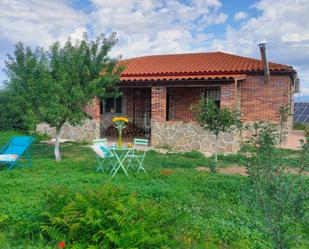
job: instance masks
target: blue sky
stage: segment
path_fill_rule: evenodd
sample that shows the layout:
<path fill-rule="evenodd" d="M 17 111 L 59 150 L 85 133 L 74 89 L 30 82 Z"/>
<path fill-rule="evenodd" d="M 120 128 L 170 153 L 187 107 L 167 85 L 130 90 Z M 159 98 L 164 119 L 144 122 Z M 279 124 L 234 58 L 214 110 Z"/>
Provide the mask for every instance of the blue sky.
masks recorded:
<path fill-rule="evenodd" d="M 48 47 L 51 43 L 58 40 L 62 42 L 69 36 L 78 39 L 85 30 L 92 36 L 101 33 L 108 34 L 113 31 L 118 33 L 119 42 L 112 52 L 114 56 L 121 55 L 125 58 L 141 55 L 209 51 L 223 51 L 251 57 L 259 58 L 258 43 L 262 41 L 267 41 L 267 53 L 270 61 L 291 65 L 297 70 L 301 81 L 301 96 L 309 95 L 309 0 L 283 0 L 279 1 L 267 0 L 167 0 L 44 0 L 0 0 L 1 4 L 0 15 L 0 70 L 4 69 L 4 62 L 7 53 L 12 53 L 15 43 L 21 41 L 25 44 L 33 47 L 38 46 Z M 0 72 L 0 83 L 5 79 L 5 74 Z"/>

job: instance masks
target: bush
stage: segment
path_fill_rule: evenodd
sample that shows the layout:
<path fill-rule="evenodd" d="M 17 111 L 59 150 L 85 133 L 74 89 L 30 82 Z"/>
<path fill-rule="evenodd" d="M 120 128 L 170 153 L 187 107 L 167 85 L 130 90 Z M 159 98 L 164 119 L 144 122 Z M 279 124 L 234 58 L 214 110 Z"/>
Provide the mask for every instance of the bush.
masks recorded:
<path fill-rule="evenodd" d="M 261 228 L 271 237 L 274 249 L 292 248 L 297 244 L 302 236 L 299 234 L 299 228 L 304 221 L 303 218 L 306 212 L 306 202 L 308 195 L 308 190 L 304 183 L 303 173 L 308 162 L 309 151 L 308 140 L 303 144 L 299 163 L 295 168 L 295 172 L 293 175 L 288 173 L 288 169 L 285 158 L 282 158 L 275 147 L 280 137 L 275 126 L 270 124 L 264 124 L 258 127 L 256 135 L 248 140 L 248 146 L 253 146 L 255 150 L 251 155 L 251 160 L 244 160 L 249 176 L 249 187 L 248 202 L 252 210 L 259 212 L 262 216 Z M 246 152 L 246 146 L 243 151 Z"/>
<path fill-rule="evenodd" d="M 42 235 L 56 242 L 61 241 L 65 241 L 67 245 L 71 245 L 74 248 L 160 248 L 168 243 L 170 227 L 169 222 L 171 218 L 170 214 L 166 212 L 167 209 L 150 200 L 138 200 L 134 194 L 126 194 L 123 188 L 115 186 L 111 184 L 105 184 L 96 191 L 92 190 L 87 190 L 83 193 L 78 193 L 73 196 L 63 194 L 63 190 L 59 190 L 49 193 L 46 204 L 46 210 L 43 214 L 45 223 L 42 227 Z"/>

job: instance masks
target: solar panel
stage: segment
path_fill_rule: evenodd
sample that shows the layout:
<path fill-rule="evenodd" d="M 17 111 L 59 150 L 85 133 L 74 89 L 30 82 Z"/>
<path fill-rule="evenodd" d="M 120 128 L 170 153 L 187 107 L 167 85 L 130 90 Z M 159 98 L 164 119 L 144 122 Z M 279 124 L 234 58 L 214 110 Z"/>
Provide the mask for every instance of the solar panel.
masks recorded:
<path fill-rule="evenodd" d="M 295 103 L 294 108 L 294 123 L 309 123 L 309 103 Z"/>

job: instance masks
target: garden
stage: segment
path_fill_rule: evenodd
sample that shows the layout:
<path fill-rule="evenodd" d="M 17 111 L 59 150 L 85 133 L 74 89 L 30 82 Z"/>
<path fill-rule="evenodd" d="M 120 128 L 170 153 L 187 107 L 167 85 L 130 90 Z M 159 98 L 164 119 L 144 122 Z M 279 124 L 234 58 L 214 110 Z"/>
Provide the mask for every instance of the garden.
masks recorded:
<path fill-rule="evenodd" d="M 63 161 L 55 162 L 53 155 L 53 146 L 37 142 L 31 146 L 32 167 L 16 168 L 9 172 L 2 168 L 0 176 L 1 188 L 0 225 L 1 223 L 0 244 L 1 248 L 57 248 L 59 242 L 64 242 L 67 248 L 264 248 L 272 248 L 272 241 L 268 233 L 263 230 L 262 217 L 258 209 L 253 210 L 249 204 L 251 194 L 247 177 L 236 174 L 231 175 L 217 174 L 195 170 L 199 166 L 209 167 L 212 158 L 207 158 L 197 152 L 161 154 L 151 150 L 146 157 L 145 166 L 148 173 L 131 173 L 128 179 L 123 172 L 112 179 L 108 173 L 95 172 L 96 164 L 94 152 L 86 144 L 67 143 L 62 146 Z M 302 238 L 293 248 L 308 248 L 308 211 L 303 218 L 292 225 L 296 226 L 289 232 Z M 224 168 L 242 164 L 242 156 L 238 154 L 229 156 L 218 155 L 218 164 Z M 301 152 L 280 150 L 280 156 L 285 157 L 291 167 L 298 165 Z M 2 132 L 0 144 L 3 145 L 16 132 Z M 307 177 L 304 182 L 308 188 L 309 182 Z M 303 205 L 308 205 L 308 200 Z"/>
<path fill-rule="evenodd" d="M 243 124 L 238 109 L 218 108 L 212 99 L 202 96 L 199 105 L 191 109 L 197 113 L 197 120 L 205 131 L 210 132 L 215 137 L 214 154 L 211 158 L 196 151 L 184 152 L 148 150 L 142 165 L 146 172 L 130 171 L 129 177 L 121 170 L 113 177 L 107 171 L 99 172 L 95 153 L 88 143 L 67 142 L 60 145 L 61 132 L 64 124 L 79 125 L 88 117 L 84 109 L 94 98 L 105 99 L 106 97 L 119 95 L 117 84 L 122 67 L 117 67 L 118 59 L 109 57 L 108 53 L 117 41 L 115 34 L 105 38 L 103 34 L 90 41 L 85 33 L 82 39 L 73 43 L 70 39 L 63 45 L 56 41 L 47 51 L 41 48 L 34 50 L 18 42 L 14 54 L 5 62 L 8 81 L 0 92 L 0 145 L 1 149 L 13 136 L 31 135 L 30 156 L 26 153 L 1 153 L 1 163 L 17 160 L 20 164 L 31 158 L 32 164 L 25 166 L 11 165 L 8 169 L 4 164 L 0 169 L 1 192 L 0 197 L 0 248 L 24 248 L 126 249 L 211 248 L 228 249 L 275 248 L 309 248 L 309 179 L 309 138 L 304 139 L 298 151 L 279 149 L 285 137 L 288 109 L 283 105 L 278 111 L 279 125 L 256 122 L 251 128 Z M 220 135 L 227 132 L 238 132 L 241 140 L 239 153 L 227 155 L 220 154 L 217 146 Z M 56 130 L 54 144 L 41 143 L 49 137 L 36 133 L 36 124 L 47 123 Z M 121 144 L 121 131 L 127 118 L 118 118 L 119 144 Z M 253 134 L 243 139 L 242 133 L 250 128 Z"/>

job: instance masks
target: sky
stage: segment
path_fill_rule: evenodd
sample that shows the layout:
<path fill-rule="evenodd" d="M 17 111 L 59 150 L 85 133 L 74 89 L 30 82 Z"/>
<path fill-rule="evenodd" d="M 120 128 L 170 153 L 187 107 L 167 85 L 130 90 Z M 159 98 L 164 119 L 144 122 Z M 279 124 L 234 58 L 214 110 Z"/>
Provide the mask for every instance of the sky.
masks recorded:
<path fill-rule="evenodd" d="M 46 48 L 53 42 L 57 41 L 64 42 L 69 35 L 74 39 L 81 37 L 83 32 L 88 32 L 91 38 L 101 33 L 108 35 L 112 32 L 116 32 L 119 42 L 111 52 L 112 57 L 120 55 L 124 58 L 154 54 L 163 54 L 196 52 L 221 51 L 260 59 L 258 43 L 267 41 L 267 54 L 269 61 L 290 65 L 296 69 L 301 82 L 301 93 L 297 100 L 309 100 L 309 0 L 282 0 L 278 1 L 270 0 L 43 0 L 0 0 L 0 84 L 7 78 L 3 71 L 5 58 L 13 52 L 15 44 L 20 41 L 31 47 L 41 46 Z"/>

